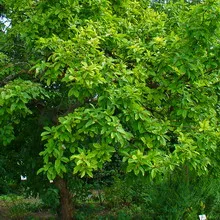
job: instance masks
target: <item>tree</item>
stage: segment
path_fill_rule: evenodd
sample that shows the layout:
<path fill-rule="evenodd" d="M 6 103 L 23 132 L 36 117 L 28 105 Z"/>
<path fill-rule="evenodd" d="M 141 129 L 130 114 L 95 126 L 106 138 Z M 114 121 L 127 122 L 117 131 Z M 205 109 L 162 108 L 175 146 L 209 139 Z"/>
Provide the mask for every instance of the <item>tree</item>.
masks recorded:
<path fill-rule="evenodd" d="M 133 172 L 137 175 L 149 175 L 153 178 L 176 169 L 185 168 L 187 177 L 188 170 L 193 169 L 200 175 L 217 166 L 218 157 L 215 153 L 219 144 L 218 113 L 219 103 L 219 15 L 219 1 L 208 0 L 196 5 L 182 3 L 168 4 L 158 10 L 149 7 L 149 1 L 125 1 L 103 0 L 77 1 L 73 0 L 59 1 L 34 1 L 28 0 L 16 1 L 4 0 L 1 9 L 11 26 L 1 33 L 4 44 L 1 49 L 1 62 L 0 131 L 1 145 L 9 152 L 16 149 L 22 157 L 18 166 L 28 167 L 26 173 L 38 169 L 38 173 L 44 173 L 49 180 L 54 180 L 56 186 L 60 189 L 62 206 L 61 213 L 63 219 L 71 219 L 73 211 L 67 176 L 71 173 L 82 178 L 87 175 L 92 178 L 94 171 L 101 170 L 115 153 L 119 154 L 124 164 L 122 168 L 124 172 Z M 37 162 L 31 166 L 30 158 Z M 32 157 L 28 157 L 34 146 Z M 43 161 L 37 156 L 39 151 Z"/>

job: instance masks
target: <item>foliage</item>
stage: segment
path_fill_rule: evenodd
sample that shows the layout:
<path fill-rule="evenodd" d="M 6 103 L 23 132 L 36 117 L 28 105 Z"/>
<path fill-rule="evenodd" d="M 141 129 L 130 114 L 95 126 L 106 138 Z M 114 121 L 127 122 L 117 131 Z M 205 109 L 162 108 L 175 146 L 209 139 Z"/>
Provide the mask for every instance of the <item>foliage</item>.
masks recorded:
<path fill-rule="evenodd" d="M 7 175 L 5 174 L 7 174 L 4 167 L 4 162 L 5 164 L 4 158 L 0 157 L 0 195 L 3 194 L 8 193 L 9 189 L 7 184 L 8 180 L 7 179 Z"/>
<path fill-rule="evenodd" d="M 133 218 L 137 215 L 139 219 L 157 219 L 197 219 L 199 214 L 206 214 L 209 219 L 216 219 L 219 215 L 219 179 L 212 179 L 205 177 L 195 177 L 191 173 L 189 182 L 187 185 L 185 181 L 185 174 L 177 173 L 162 181 L 152 181 L 144 177 L 135 178 L 131 176 L 124 179 L 118 179 L 113 186 L 105 191 L 105 204 L 111 208 L 111 210 L 122 210 L 128 215 Z"/>
<path fill-rule="evenodd" d="M 218 81 L 217 57 L 218 45 L 218 2 L 207 1 L 203 4 L 189 7 L 184 4 L 184 10 L 176 9 L 174 4 L 172 15 L 154 12 L 151 8 L 142 7 L 141 2 L 127 3 L 128 9 L 123 13 L 119 15 L 107 0 L 98 6 L 95 1 L 76 10 L 82 4 L 68 1 L 64 3 L 46 5 L 42 2 L 33 4 L 34 15 L 28 14 L 28 18 L 20 19 L 27 28 L 20 30 L 21 23 L 14 23 L 9 31 L 12 35 L 17 29 L 21 31 L 20 37 L 26 44 L 27 53 L 30 48 L 32 40 L 37 55 L 41 59 L 30 60 L 36 64 L 31 69 L 35 71 L 35 76 L 47 85 L 44 90 L 56 89 L 68 104 L 59 101 L 54 108 L 63 108 L 63 116 L 58 115 L 58 124 L 51 127 L 45 127 L 42 137 L 46 142 L 46 148 L 41 154 L 44 158 L 45 165 L 40 171 L 46 172 L 49 179 L 54 179 L 57 174 L 61 176 L 66 172 L 69 165 L 73 168 L 73 172 L 81 176 L 88 175 L 92 177 L 93 171 L 101 168 L 105 162 L 111 160 L 111 156 L 116 150 L 124 156 L 123 162 L 127 162 L 127 172 L 134 171 L 137 175 L 140 171 L 143 175 L 149 170 L 153 178 L 158 173 L 165 171 L 190 160 L 190 167 L 202 174 L 210 163 L 210 156 L 215 148 L 218 134 L 216 110 L 217 99 L 215 86 Z M 42 86 L 29 81 L 15 80 L 2 87 L 1 99 L 2 111 L 6 112 L 16 118 L 17 113 L 27 114 L 31 112 L 25 104 L 32 99 L 36 99 L 42 91 Z M 11 123 L 4 125 L 8 119 L 4 116 L 3 125 L 3 144 L 7 144 L 13 139 L 13 128 Z M 46 21 L 56 24 L 49 28 L 45 35 L 37 34 L 44 26 Z M 64 21 L 62 28 L 69 24 L 67 31 L 58 33 L 60 20 Z M 170 133 L 177 139 L 176 143 L 170 142 Z M 66 16 L 73 9 L 77 16 Z M 53 11 L 57 16 L 56 20 L 50 20 Z M 19 7 L 16 3 L 9 5 L 13 9 Z M 61 7 L 66 9 L 65 15 L 60 11 Z M 99 9 L 102 14 L 92 14 Z M 41 17 L 37 17 L 40 11 L 44 12 Z M 10 14 L 12 20 L 17 14 Z M 28 10 L 29 5 L 22 10 Z M 118 19 L 113 17 L 114 12 Z M 174 15 L 173 20 L 169 17 Z M 85 10 L 90 13 L 85 14 Z M 204 158 L 201 163 L 200 158 Z"/>
<path fill-rule="evenodd" d="M 49 187 L 48 180 L 56 180 L 57 176 L 65 180 L 70 174 L 84 179 L 92 177 L 101 170 L 117 155 L 122 163 L 120 167 L 121 172 L 161 178 L 178 169 L 185 168 L 201 176 L 211 171 L 219 172 L 219 83 L 219 68 L 220 4 L 219 0 L 206 0 L 196 5 L 181 1 L 157 6 L 145 0 L 133 1 L 96 0 L 84 1 L 67 0 L 63 1 L 3 0 L 0 8 L 3 15 L 0 37 L 2 43 L 0 57 L 0 144 L 11 161 L 8 169 L 28 176 L 28 184 L 40 189 L 39 182 L 45 188 Z M 37 170 L 40 175 L 36 177 Z M 4 27 L 9 23 L 8 28 Z"/>
<path fill-rule="evenodd" d="M 58 190 L 53 188 L 48 188 L 50 189 L 45 189 L 47 190 L 43 192 L 41 196 L 42 202 L 44 206 L 49 208 L 52 211 L 56 213 L 56 211 L 60 203 L 59 202 L 59 194 Z"/>

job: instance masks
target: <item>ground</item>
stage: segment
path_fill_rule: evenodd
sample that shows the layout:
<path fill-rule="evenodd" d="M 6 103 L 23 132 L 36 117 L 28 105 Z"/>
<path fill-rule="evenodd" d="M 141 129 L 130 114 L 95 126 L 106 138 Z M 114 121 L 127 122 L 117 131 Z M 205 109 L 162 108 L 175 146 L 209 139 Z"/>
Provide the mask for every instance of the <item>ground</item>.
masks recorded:
<path fill-rule="evenodd" d="M 48 220 L 53 220 L 57 219 L 55 215 L 50 212 L 50 211 L 42 209 L 37 209 L 37 205 L 39 201 L 40 200 L 36 199 L 30 198 L 32 199 L 18 199 L 14 200 L 10 199 L 4 199 L 0 200 L 0 220 Z M 32 207 L 32 211 L 30 207 Z M 35 211 L 34 209 L 35 206 Z"/>

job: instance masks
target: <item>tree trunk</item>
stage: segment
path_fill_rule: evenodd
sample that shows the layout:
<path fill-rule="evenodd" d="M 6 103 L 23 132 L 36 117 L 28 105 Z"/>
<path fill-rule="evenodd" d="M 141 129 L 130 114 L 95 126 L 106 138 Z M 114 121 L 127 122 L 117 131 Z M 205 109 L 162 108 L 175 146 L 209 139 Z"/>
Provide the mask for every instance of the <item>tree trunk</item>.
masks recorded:
<path fill-rule="evenodd" d="M 58 177 L 57 177 L 54 182 L 55 186 L 59 189 L 60 193 L 60 208 L 59 212 L 60 216 L 60 219 L 65 220 L 72 220 L 75 218 L 73 217 L 74 211 L 74 207 L 72 201 L 72 196 L 67 186 L 67 183 L 65 179 Z"/>

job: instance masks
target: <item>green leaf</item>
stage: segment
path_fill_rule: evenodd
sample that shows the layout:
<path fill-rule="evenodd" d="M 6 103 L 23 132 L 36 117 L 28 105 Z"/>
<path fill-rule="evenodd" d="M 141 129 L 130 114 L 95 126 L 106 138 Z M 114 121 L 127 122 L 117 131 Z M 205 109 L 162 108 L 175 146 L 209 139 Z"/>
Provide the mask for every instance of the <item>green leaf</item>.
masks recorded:
<path fill-rule="evenodd" d="M 44 172 L 44 168 L 40 168 L 37 172 L 37 176 L 38 175 L 43 172 Z"/>
<path fill-rule="evenodd" d="M 92 172 L 88 170 L 87 172 L 88 176 L 92 178 L 93 177 L 93 173 Z"/>
<path fill-rule="evenodd" d="M 157 170 L 153 169 L 151 171 L 151 177 L 153 180 L 156 176 L 156 171 Z"/>
<path fill-rule="evenodd" d="M 69 97 L 74 95 L 77 99 L 79 96 L 79 91 L 74 88 L 73 88 L 69 90 L 68 95 Z"/>
<path fill-rule="evenodd" d="M 91 125 L 95 123 L 94 122 L 93 120 L 89 120 L 85 125 L 85 128 L 87 128 Z"/>
<path fill-rule="evenodd" d="M 60 164 L 61 166 L 61 160 L 60 159 L 56 159 L 55 164 L 55 169 L 59 175 L 61 168 Z"/>
<path fill-rule="evenodd" d="M 62 163 L 61 167 L 61 171 L 65 173 L 67 173 L 67 169 L 66 168 Z"/>
<path fill-rule="evenodd" d="M 62 157 L 61 160 L 62 162 L 67 163 L 69 162 L 69 159 L 65 157 Z"/>
<path fill-rule="evenodd" d="M 45 136 L 51 133 L 48 131 L 44 131 L 46 132 L 42 132 L 41 135 L 41 136 Z"/>
<path fill-rule="evenodd" d="M 85 176 L 86 172 L 84 169 L 81 173 L 81 178 Z"/>
<path fill-rule="evenodd" d="M 46 82 L 46 83 L 48 87 L 51 83 L 51 78 L 48 78 Z"/>

